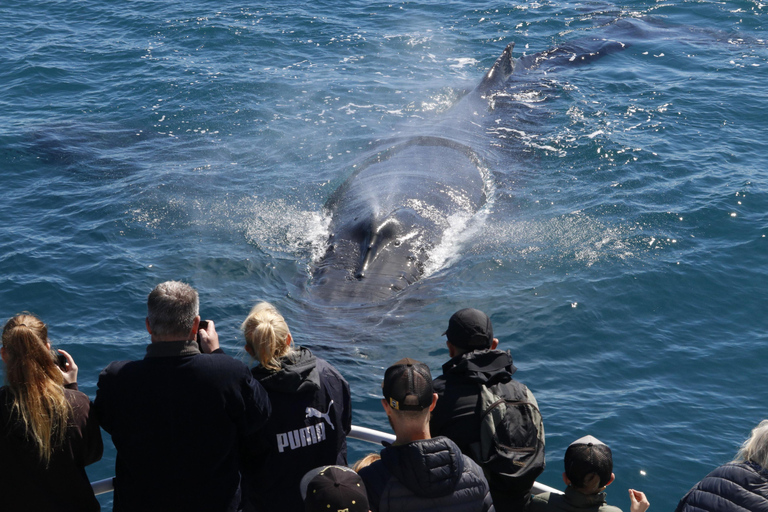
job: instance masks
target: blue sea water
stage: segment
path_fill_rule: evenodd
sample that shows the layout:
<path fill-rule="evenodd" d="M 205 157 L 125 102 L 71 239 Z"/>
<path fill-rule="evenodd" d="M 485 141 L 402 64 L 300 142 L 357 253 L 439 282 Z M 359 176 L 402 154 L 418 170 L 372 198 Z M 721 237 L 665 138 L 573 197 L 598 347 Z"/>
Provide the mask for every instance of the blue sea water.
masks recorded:
<path fill-rule="evenodd" d="M 142 358 L 148 339 L 143 323 L 147 292 L 160 281 L 181 278 L 200 290 L 202 316 L 214 319 L 226 350 L 244 359 L 238 326 L 256 300 L 271 300 L 285 313 L 296 340 L 335 364 L 352 384 L 355 424 L 389 430 L 379 402 L 381 376 L 388 365 L 405 355 L 426 361 L 436 375 L 449 356 L 441 336 L 453 311 L 470 305 L 490 313 L 502 348 L 511 349 L 521 379 L 537 396 L 546 424 L 548 463 L 542 482 L 560 488 L 563 450 L 576 438 L 590 433 L 613 447 L 616 480 L 609 489 L 609 502 L 628 510 L 627 487 L 645 490 L 655 510 L 668 509 L 711 468 L 730 460 L 753 426 L 768 415 L 764 365 L 768 358 L 768 212 L 766 4 L 756 1 L 531 1 L 371 2 L 330 0 L 290 3 L 31 0 L 0 5 L 0 174 L 0 313 L 5 318 L 25 309 L 49 322 L 53 344 L 70 350 L 80 367 L 80 389 L 94 397 L 98 372 L 113 359 Z M 382 305 L 330 308 L 311 301 L 309 270 L 328 232 L 322 204 L 374 145 L 439 120 L 477 82 L 511 41 L 517 57 L 594 39 L 622 42 L 625 49 L 587 63 L 567 62 L 518 74 L 494 100 L 495 123 L 468 137 L 468 143 L 485 158 L 489 203 L 473 219 L 457 221 L 447 242 L 433 249 L 426 277 Z M 107 435 L 104 460 L 87 469 L 92 481 L 113 475 L 115 453 Z M 353 442 L 350 459 L 358 458 L 374 447 Z M 110 494 L 100 499 L 109 510 Z"/>

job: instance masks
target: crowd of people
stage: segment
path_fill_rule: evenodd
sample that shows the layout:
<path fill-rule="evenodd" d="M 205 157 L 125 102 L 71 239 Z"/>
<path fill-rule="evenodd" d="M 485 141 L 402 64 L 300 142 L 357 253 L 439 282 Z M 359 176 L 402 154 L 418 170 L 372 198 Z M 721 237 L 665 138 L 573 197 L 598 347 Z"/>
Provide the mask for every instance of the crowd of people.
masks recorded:
<path fill-rule="evenodd" d="M 0 511 L 99 511 L 84 467 L 101 459 L 103 448 L 100 427 L 111 436 L 116 452 L 113 509 L 118 512 L 216 511 L 401 512 L 417 511 L 584 512 L 620 512 L 606 503 L 605 489 L 615 480 L 611 448 L 592 436 L 581 437 L 567 448 L 563 463 L 564 493 L 531 494 L 532 485 L 544 468 L 544 426 L 535 397 L 526 386 L 513 378 L 516 369 L 508 351 L 499 350 L 489 316 L 475 309 L 461 309 L 450 318 L 445 334 L 450 357 L 435 380 L 426 364 L 407 357 L 386 369 L 382 385 L 382 405 L 396 438 L 394 442 L 348 467 L 346 437 L 352 427 L 350 386 L 337 369 L 305 347 L 295 345 L 286 321 L 272 304 L 257 303 L 242 324 L 245 351 L 258 363 L 252 367 L 223 353 L 213 321 L 200 320 L 198 292 L 185 283 L 170 281 L 157 285 L 148 296 L 146 326 L 151 341 L 142 360 L 112 362 L 100 373 L 94 401 L 77 389 L 77 364 L 65 350 L 52 351 L 45 323 L 30 313 L 15 315 L 3 327 L 1 352 L 6 383 L 0 390 Z M 768 419 L 754 428 L 733 462 L 717 468 L 682 497 L 676 512 L 711 511 L 768 511 Z M 629 489 L 630 512 L 644 512 L 651 505 L 643 492 Z"/>

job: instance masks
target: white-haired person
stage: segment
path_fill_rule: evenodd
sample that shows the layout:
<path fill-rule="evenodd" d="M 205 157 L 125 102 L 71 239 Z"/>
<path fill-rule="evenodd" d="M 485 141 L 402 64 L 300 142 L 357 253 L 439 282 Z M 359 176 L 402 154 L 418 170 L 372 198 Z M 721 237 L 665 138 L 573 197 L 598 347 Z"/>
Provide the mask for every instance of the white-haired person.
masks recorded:
<path fill-rule="evenodd" d="M 244 511 L 268 512 L 273 511 L 290 512 L 304 510 L 300 487 L 301 477 L 310 470 L 325 465 L 347 465 L 346 436 L 351 428 L 351 402 L 349 385 L 339 372 L 326 361 L 316 356 L 308 348 L 295 345 L 286 321 L 273 305 L 262 302 L 255 305 L 241 326 L 246 341 L 245 349 L 259 364 L 252 369 L 252 374 L 266 390 L 272 404 L 272 413 L 256 445 L 250 447 L 244 462 Z"/>
<path fill-rule="evenodd" d="M 77 390 L 77 367 L 70 355 L 62 350 L 58 351 L 67 358 L 63 369 L 58 366 L 51 351 L 46 324 L 32 314 L 20 314 L 9 319 L 3 328 L 1 356 L 3 361 L 6 385 L 0 388 L 0 511 L 99 511 L 100 506 L 94 495 L 84 467 L 99 460 L 103 450 L 101 435 L 87 396 Z"/>
<path fill-rule="evenodd" d="M 768 511 L 768 420 L 762 420 L 752 431 L 750 437 L 744 442 L 733 461 L 715 469 L 694 486 L 681 500 L 676 508 L 676 512 L 700 512 L 704 511 L 719 512 Z"/>

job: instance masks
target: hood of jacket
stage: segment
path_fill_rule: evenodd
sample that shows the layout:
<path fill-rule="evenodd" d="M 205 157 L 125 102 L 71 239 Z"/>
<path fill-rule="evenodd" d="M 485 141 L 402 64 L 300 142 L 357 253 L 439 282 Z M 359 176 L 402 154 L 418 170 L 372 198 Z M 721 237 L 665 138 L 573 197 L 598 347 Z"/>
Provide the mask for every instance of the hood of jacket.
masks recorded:
<path fill-rule="evenodd" d="M 469 352 L 456 356 L 442 366 L 444 376 L 453 375 L 463 377 L 473 382 L 490 386 L 502 382 L 508 382 L 517 369 L 514 365 L 510 352 L 506 351 L 486 349 Z"/>
<path fill-rule="evenodd" d="M 461 452 L 454 442 L 445 437 L 437 437 L 432 439 L 416 441 L 407 444 L 390 446 L 381 452 L 382 462 L 391 473 L 414 494 L 426 498 L 435 498 L 452 494 L 455 490 L 464 470 L 464 462 Z"/>
<path fill-rule="evenodd" d="M 309 349 L 297 346 L 292 353 L 281 358 L 281 369 L 273 372 L 259 365 L 252 370 L 253 375 L 264 387 L 268 391 L 276 391 L 284 393 L 296 393 L 313 392 L 320 388 L 320 381 L 316 358 Z"/>

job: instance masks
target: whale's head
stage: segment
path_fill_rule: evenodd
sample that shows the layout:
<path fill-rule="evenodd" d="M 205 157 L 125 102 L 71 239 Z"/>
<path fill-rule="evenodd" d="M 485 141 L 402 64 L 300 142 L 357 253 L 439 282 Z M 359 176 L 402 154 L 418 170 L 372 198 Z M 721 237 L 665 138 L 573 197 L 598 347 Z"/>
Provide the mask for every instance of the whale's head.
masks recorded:
<path fill-rule="evenodd" d="M 428 232 L 428 227 L 414 210 L 405 207 L 392 212 L 385 217 L 379 218 L 372 214 L 363 218 L 354 218 L 348 222 L 332 225 L 325 253 L 314 266 L 312 274 L 312 292 L 315 297 L 331 303 L 366 304 L 386 300 L 420 278 L 424 271 L 424 266 L 433 243 Z"/>
<path fill-rule="evenodd" d="M 364 162 L 333 194 L 326 203 L 326 210 L 330 217 L 330 230 L 324 254 L 314 265 L 309 293 L 317 300 L 329 304 L 359 305 L 384 302 L 422 277 L 431 253 L 442 244 L 457 218 L 471 218 L 485 202 L 485 189 L 478 158 L 469 148 L 445 139 L 430 137 L 418 137 Z"/>

